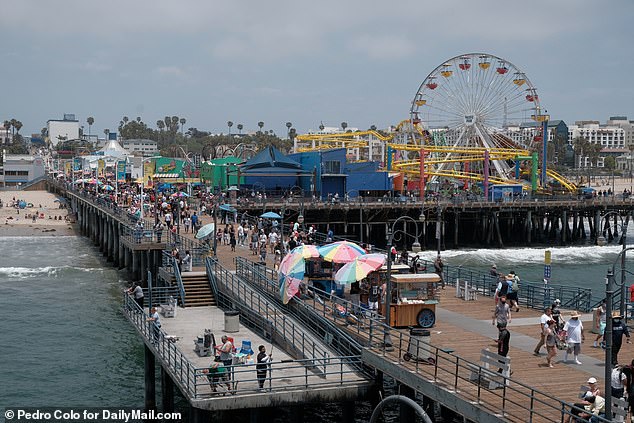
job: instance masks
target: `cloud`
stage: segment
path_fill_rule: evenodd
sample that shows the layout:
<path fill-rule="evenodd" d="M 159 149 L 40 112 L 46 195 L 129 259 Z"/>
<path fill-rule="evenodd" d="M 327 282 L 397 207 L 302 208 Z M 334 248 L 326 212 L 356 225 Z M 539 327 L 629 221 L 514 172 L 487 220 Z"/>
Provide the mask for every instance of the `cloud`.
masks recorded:
<path fill-rule="evenodd" d="M 186 73 L 182 68 L 175 66 L 162 66 L 155 69 L 154 73 L 159 75 L 160 76 L 183 77 L 187 74 Z"/>
<path fill-rule="evenodd" d="M 376 35 L 364 34 L 354 38 L 349 43 L 349 47 L 353 50 L 353 53 L 360 53 L 372 59 L 399 59 L 411 55 L 416 48 L 415 44 L 403 36 L 391 35 Z"/>
<path fill-rule="evenodd" d="M 86 71 L 95 72 L 107 72 L 111 70 L 112 70 L 112 66 L 106 63 L 86 62 L 79 64 L 80 69 L 82 69 Z"/>

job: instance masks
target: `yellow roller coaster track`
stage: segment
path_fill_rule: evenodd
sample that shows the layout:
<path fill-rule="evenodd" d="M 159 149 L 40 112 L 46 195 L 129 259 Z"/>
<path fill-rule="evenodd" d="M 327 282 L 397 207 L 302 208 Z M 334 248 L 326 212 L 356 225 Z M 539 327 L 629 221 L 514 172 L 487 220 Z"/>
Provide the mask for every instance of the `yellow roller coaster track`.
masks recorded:
<path fill-rule="evenodd" d="M 385 141 L 393 140 L 394 135 L 385 135 L 373 130 L 352 132 L 326 134 L 304 134 L 297 136 L 297 139 L 301 141 L 315 141 L 340 142 L 352 141 L 367 142 L 360 140 L 350 140 L 353 138 L 371 135 L 380 140 Z"/>

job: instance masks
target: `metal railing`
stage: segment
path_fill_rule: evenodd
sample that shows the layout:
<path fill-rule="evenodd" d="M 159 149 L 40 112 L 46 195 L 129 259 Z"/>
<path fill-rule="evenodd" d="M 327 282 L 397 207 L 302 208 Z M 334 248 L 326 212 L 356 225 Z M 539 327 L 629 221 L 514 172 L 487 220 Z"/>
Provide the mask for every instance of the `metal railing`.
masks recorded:
<path fill-rule="evenodd" d="M 315 340 L 316 336 L 308 332 L 305 328 L 298 325 L 278 307 L 258 293 L 236 275 L 230 272 L 216 261 L 207 258 L 207 266 L 213 275 L 218 292 L 217 300 L 221 308 L 238 309 L 241 313 L 240 317 L 246 324 L 257 329 L 270 338 L 287 345 L 286 350 L 295 357 L 325 359 L 332 355 L 327 349 Z"/>
<path fill-rule="evenodd" d="M 182 307 L 185 307 L 186 303 L 186 294 L 183 283 L 179 266 L 177 261 L 175 257 L 172 257 L 171 264 L 174 275 L 179 292 Z"/>
<path fill-rule="evenodd" d="M 168 231 L 168 244 L 173 247 L 178 247 L 182 255 L 185 251 L 189 251 L 192 258 L 192 264 L 195 266 L 204 266 L 204 258 L 209 254 L 210 248 L 208 244 L 195 240 L 190 239 L 184 236 Z"/>
<path fill-rule="evenodd" d="M 303 299 L 298 298 L 286 305 L 284 305 L 280 295 L 280 291 L 277 283 L 277 276 L 276 272 L 265 266 L 242 257 L 236 257 L 236 274 L 242 277 L 248 283 L 279 306 L 292 314 L 299 319 L 315 333 L 319 334 L 329 346 L 336 349 L 340 354 L 349 355 L 361 354 L 362 345 L 355 339 L 345 332 L 339 331 L 332 321 L 325 319 L 314 319 L 314 310 L 316 309 Z"/>
<path fill-rule="evenodd" d="M 148 321 L 148 315 L 129 294 L 124 294 L 123 312 L 161 360 L 161 364 L 171 372 L 176 382 L 188 397 L 196 399 L 206 399 L 216 395 L 212 388 L 220 388 L 222 393 L 227 392 L 238 395 L 264 391 L 272 393 L 321 388 L 335 388 L 345 386 L 353 387 L 366 382 L 364 377 L 357 372 L 351 365 L 360 365 L 360 356 L 310 358 L 311 359 L 272 361 L 268 366 L 263 389 L 259 388 L 260 379 L 256 376 L 257 364 L 241 364 L 223 367 L 228 378 L 215 379 L 207 372 L 210 367 L 199 367 L 194 364 L 182 353 L 174 337 L 155 327 L 153 322 Z"/>

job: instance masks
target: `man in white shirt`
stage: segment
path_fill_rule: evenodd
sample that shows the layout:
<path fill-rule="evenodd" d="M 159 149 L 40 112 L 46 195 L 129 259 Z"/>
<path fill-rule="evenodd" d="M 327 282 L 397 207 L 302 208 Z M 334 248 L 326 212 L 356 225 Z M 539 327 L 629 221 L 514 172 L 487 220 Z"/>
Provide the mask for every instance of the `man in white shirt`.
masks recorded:
<path fill-rule="evenodd" d="M 581 349 L 581 343 L 585 340 L 585 336 L 583 332 L 583 324 L 579 319 L 580 315 L 578 311 L 573 311 L 571 315 L 571 319 L 567 321 L 564 327 L 567 337 L 568 348 L 565 352 L 563 362 L 567 362 L 569 353 L 572 352 L 574 356 L 574 362 L 579 365 L 582 364 L 578 359 Z"/>
<path fill-rule="evenodd" d="M 547 325 L 547 322 L 552 319 L 552 311 L 550 307 L 546 307 L 544 311 L 540 318 L 540 340 L 536 346 L 533 353 L 535 356 L 539 356 L 541 347 L 545 344 L 545 334 L 544 330 Z"/>

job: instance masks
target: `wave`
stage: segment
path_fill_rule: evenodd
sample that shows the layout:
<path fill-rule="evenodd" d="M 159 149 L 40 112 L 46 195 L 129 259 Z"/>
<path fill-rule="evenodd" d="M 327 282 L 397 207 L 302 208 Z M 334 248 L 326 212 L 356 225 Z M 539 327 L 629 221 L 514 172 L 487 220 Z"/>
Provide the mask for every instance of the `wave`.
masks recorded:
<path fill-rule="evenodd" d="M 52 277 L 56 277 L 61 275 L 68 271 L 76 271 L 89 273 L 103 270 L 103 268 L 87 268 L 72 266 L 60 266 L 58 267 L 50 266 L 31 268 L 23 267 L 0 267 L 0 276 L 6 276 L 12 278 L 24 279 L 42 276 Z"/>
<path fill-rule="evenodd" d="M 612 263 L 616 258 L 622 247 L 618 245 L 612 246 L 559 247 L 541 248 L 490 249 L 452 250 L 441 251 L 441 257 L 448 260 L 452 264 L 467 264 L 479 266 L 489 266 L 493 263 L 518 263 L 529 265 L 544 264 L 545 251 L 550 250 L 552 264 L 589 264 Z M 418 253 L 422 258 L 433 261 L 437 253 L 433 251 L 425 251 Z"/>

